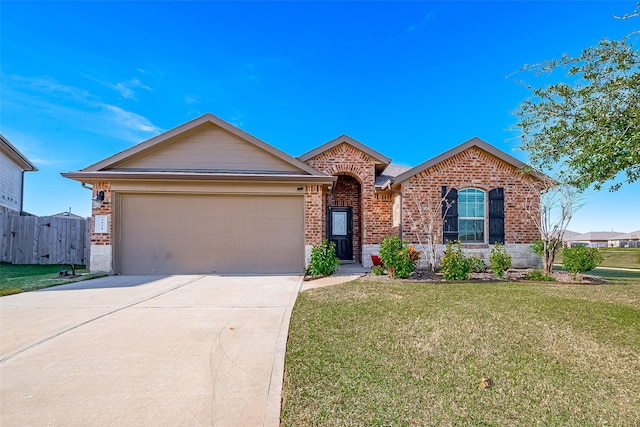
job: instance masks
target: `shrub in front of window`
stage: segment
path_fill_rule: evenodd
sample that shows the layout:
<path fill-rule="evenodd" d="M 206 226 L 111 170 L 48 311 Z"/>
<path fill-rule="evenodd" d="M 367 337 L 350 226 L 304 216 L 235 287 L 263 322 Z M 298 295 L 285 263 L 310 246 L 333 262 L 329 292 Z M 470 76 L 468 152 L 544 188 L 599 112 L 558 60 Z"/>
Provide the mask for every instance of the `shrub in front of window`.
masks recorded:
<path fill-rule="evenodd" d="M 504 272 L 510 268 L 512 264 L 512 257 L 508 253 L 503 245 L 497 242 L 492 250 L 491 250 L 489 258 L 490 258 L 490 264 L 492 271 L 495 276 L 501 280 L 504 279 Z"/>
<path fill-rule="evenodd" d="M 470 279 L 471 263 L 469 260 L 464 254 L 460 246 L 460 242 L 456 240 L 455 244 L 448 240 L 440 265 L 440 270 L 443 275 L 444 280 L 466 280 Z"/>
<path fill-rule="evenodd" d="M 476 257 L 469 257 L 470 266 L 472 274 L 473 273 L 485 273 L 487 270 L 487 265 L 484 259 Z"/>
<path fill-rule="evenodd" d="M 406 243 L 402 242 L 397 236 L 386 236 L 381 243 L 379 253 L 380 257 L 390 276 L 396 278 L 407 278 L 414 271 L 420 252 L 416 251 Z"/>
<path fill-rule="evenodd" d="M 573 280 L 576 280 L 578 273 L 583 273 L 592 270 L 598 266 L 602 260 L 602 255 L 598 252 L 597 248 L 591 248 L 580 245 L 569 248 L 564 248 L 562 253 L 563 255 L 563 269 L 571 272 Z"/>
<path fill-rule="evenodd" d="M 336 256 L 335 242 L 328 242 L 325 238 L 321 244 L 314 246 L 311 251 L 311 258 L 309 266 L 306 272 L 307 275 L 312 276 L 325 276 L 333 274 L 337 269 L 340 264 L 340 260 Z"/>

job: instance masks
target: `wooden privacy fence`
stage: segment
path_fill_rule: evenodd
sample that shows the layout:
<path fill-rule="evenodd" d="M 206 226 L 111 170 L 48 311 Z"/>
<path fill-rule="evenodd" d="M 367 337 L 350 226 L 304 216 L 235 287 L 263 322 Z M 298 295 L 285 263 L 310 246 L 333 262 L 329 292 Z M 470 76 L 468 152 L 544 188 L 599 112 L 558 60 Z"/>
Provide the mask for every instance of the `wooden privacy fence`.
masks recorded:
<path fill-rule="evenodd" d="M 0 215 L 0 261 L 15 264 L 69 264 L 88 265 L 89 261 L 90 239 L 90 221 L 86 219 L 75 219 L 60 217 L 47 217 Z"/>

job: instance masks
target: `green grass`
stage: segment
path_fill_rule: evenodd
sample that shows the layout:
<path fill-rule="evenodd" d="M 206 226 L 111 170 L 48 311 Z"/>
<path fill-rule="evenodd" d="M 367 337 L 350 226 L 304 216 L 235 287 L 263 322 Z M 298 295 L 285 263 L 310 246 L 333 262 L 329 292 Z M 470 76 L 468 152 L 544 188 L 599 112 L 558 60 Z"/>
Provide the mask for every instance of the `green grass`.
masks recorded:
<path fill-rule="evenodd" d="M 640 248 L 602 248 L 598 250 L 603 257 L 603 261 L 599 266 L 604 267 L 640 269 Z M 560 249 L 556 256 L 555 263 L 560 264 L 562 263 L 562 252 Z"/>
<path fill-rule="evenodd" d="M 104 276 L 103 274 L 91 274 L 82 266 L 76 267 L 76 275 L 82 274 L 82 276 L 69 278 L 58 277 L 61 265 L 19 265 L 0 263 L 0 296 L 8 295 L 40 289 L 94 278 Z M 71 273 L 71 269 L 68 265 L 63 267 Z"/>
<path fill-rule="evenodd" d="M 606 425 L 628 426 L 640 424 L 640 277 L 612 276 L 621 272 L 607 272 L 612 284 L 598 286 L 506 283 L 478 284 L 376 282 L 363 280 L 303 292 L 299 295 L 292 317 L 287 351 L 282 422 L 285 426 L 332 425 L 561 425 L 565 426 Z M 494 380 L 493 388 L 482 390 L 477 387 L 485 376 Z"/>

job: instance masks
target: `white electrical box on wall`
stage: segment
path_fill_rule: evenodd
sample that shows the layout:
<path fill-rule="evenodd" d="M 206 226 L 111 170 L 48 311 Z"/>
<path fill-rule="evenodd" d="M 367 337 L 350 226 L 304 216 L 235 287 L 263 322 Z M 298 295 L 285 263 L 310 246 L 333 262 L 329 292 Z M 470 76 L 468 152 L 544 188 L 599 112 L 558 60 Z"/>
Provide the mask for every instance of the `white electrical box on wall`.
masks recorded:
<path fill-rule="evenodd" d="M 108 233 L 108 216 L 106 215 L 97 215 L 93 218 L 95 218 L 94 227 L 94 233 Z"/>

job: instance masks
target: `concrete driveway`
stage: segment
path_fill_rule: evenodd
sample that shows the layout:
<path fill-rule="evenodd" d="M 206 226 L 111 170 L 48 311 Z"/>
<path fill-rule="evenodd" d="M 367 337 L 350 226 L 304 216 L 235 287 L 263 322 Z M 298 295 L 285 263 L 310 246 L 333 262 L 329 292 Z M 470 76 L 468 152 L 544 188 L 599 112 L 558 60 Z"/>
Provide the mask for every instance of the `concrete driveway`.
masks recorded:
<path fill-rule="evenodd" d="M 0 418 L 2 426 L 48 425 L 55 426 L 139 426 L 278 426 L 286 340 L 291 311 L 302 282 L 300 276 L 114 276 L 0 298 Z"/>

